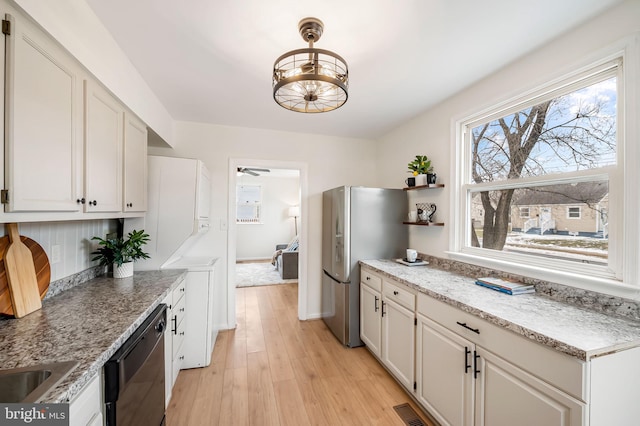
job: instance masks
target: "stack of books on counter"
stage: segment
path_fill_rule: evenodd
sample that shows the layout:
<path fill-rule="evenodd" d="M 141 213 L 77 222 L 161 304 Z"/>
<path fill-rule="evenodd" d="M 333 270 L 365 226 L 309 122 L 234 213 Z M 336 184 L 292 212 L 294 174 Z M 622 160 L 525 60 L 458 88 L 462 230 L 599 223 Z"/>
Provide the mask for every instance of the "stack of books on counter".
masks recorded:
<path fill-rule="evenodd" d="M 534 286 L 499 278 L 491 277 L 486 277 L 482 278 L 477 278 L 475 284 L 485 287 L 511 295 L 526 294 L 535 292 Z"/>

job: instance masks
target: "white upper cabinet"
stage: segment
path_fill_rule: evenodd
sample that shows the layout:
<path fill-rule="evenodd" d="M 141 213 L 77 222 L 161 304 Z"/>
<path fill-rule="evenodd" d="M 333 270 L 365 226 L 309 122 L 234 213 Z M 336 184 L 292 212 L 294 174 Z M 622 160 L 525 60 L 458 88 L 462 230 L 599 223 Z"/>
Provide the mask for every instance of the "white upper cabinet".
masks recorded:
<path fill-rule="evenodd" d="M 85 212 L 117 212 L 122 210 L 122 178 L 123 174 L 122 163 L 123 131 L 124 108 L 113 96 L 96 84 L 85 80 Z"/>
<path fill-rule="evenodd" d="M 4 19 L 8 21 L 9 33 L 5 35 L 5 180 L 8 202 L 4 210 L 10 212 L 33 212 L 38 211 L 77 212 L 81 210 L 79 200 L 81 176 L 82 88 L 79 78 L 80 68 L 69 56 L 46 35 L 29 21 L 21 16 L 7 14 Z"/>
<path fill-rule="evenodd" d="M 0 211 L 0 222 L 47 221 L 129 217 L 142 216 L 147 209 L 147 127 L 97 80 L 72 56 L 32 20 L 6 2 L 1 2 L 5 43 L 0 43 L 0 57 L 4 57 L 4 67 L 0 67 L 0 72 L 4 80 L 4 103 L 0 103 L 0 115 L 4 115 L 4 121 L 0 121 L 0 128 L 4 129 L 4 149 L 0 149 L 0 174 L 5 177 L 0 199 L 4 206 Z"/>
<path fill-rule="evenodd" d="M 126 112 L 125 117 L 124 150 L 124 204 L 122 209 L 126 212 L 144 212 L 147 208 L 147 129 L 145 124 L 139 120 L 132 114 Z"/>

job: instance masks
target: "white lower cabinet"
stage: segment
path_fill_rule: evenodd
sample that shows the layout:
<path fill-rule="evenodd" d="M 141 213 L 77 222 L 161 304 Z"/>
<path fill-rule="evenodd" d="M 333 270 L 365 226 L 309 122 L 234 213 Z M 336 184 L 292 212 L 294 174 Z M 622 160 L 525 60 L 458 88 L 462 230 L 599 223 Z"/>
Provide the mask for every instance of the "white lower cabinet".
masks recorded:
<path fill-rule="evenodd" d="M 532 342 L 420 293 L 418 299 L 417 398 L 441 425 L 487 426 L 534 425 L 578 426 L 584 424 L 586 414 L 585 393 L 585 363 Z"/>
<path fill-rule="evenodd" d="M 552 425 L 575 426 L 582 425 L 585 404 L 490 352 L 424 316 L 418 314 L 417 398 L 441 425 Z"/>
<path fill-rule="evenodd" d="M 406 389 L 412 392 L 414 388 L 415 356 L 415 294 L 399 286 L 368 271 L 363 270 L 361 274 L 360 297 L 361 338 L 370 351 L 375 355 Z"/>
<path fill-rule="evenodd" d="M 183 279 L 173 291 L 167 296 L 163 302 L 167 305 L 167 318 L 168 326 L 166 330 L 164 343 L 165 347 L 165 406 L 168 406 L 172 394 L 172 390 L 183 362 L 184 358 L 184 349 L 185 323 L 184 318 L 186 313 L 185 280 Z"/>
<path fill-rule="evenodd" d="M 186 305 L 188 313 L 184 322 L 187 328 L 184 346 L 184 355 L 182 365 L 183 369 L 203 367 L 208 366 L 211 362 L 212 353 L 217 335 L 217 331 L 213 325 L 214 303 L 214 280 L 215 268 L 205 268 L 205 270 L 187 272 L 186 285 Z"/>
<path fill-rule="evenodd" d="M 474 389 L 473 384 L 473 344 L 465 339 L 422 315 L 418 315 L 417 339 L 417 388 L 416 397 L 427 409 L 441 425 L 454 425 L 467 426 L 473 424 Z"/>
<path fill-rule="evenodd" d="M 617 396 L 622 389 L 629 386 L 624 377 L 640 376 L 640 363 L 634 361 L 640 354 L 640 347 L 584 361 L 544 346 L 411 288 L 363 267 L 361 273 L 361 337 L 370 350 L 389 371 L 439 424 L 457 426 L 605 426 L 609 419 L 621 424 L 631 424 L 640 412 L 638 405 Z M 640 387 L 633 381 L 633 390 Z"/>
<path fill-rule="evenodd" d="M 484 426 L 503 425 L 537 426 L 546 425 L 578 426 L 583 425 L 586 412 L 585 404 L 571 397 L 550 384 L 545 382 L 486 350 L 477 347 L 474 351 L 477 367 L 475 413 L 475 424 Z"/>
<path fill-rule="evenodd" d="M 382 302 L 381 285 L 381 278 L 367 272 L 363 271 L 361 275 L 360 294 L 360 318 L 361 326 L 360 331 L 362 340 L 370 351 L 377 357 L 381 358 L 382 330 L 382 323 L 381 308 Z"/>
<path fill-rule="evenodd" d="M 383 284 L 382 311 L 382 360 L 385 365 L 402 385 L 410 391 L 414 390 L 415 356 L 415 295 L 408 292 L 385 280 Z M 410 306 L 403 306 L 403 303 Z"/>
<path fill-rule="evenodd" d="M 103 407 L 102 388 L 100 374 L 96 374 L 70 402 L 69 411 L 69 426 L 99 426 L 104 424 L 102 408 Z"/>

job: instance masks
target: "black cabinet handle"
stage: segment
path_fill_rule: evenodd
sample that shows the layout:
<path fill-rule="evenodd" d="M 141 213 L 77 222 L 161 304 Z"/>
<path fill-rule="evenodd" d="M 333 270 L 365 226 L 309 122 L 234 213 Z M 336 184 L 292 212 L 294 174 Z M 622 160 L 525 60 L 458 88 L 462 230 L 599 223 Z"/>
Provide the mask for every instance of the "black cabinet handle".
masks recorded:
<path fill-rule="evenodd" d="M 466 323 L 456 322 L 456 324 L 477 334 L 480 334 L 480 330 L 479 329 L 475 329 L 467 325 Z"/>
<path fill-rule="evenodd" d="M 382 301 L 382 309 L 381 316 L 384 317 L 385 313 L 385 308 L 386 302 L 384 301 Z"/>
<path fill-rule="evenodd" d="M 469 369 L 470 367 L 471 369 L 471 365 L 468 360 L 468 356 L 471 354 L 471 350 L 466 346 L 465 347 L 464 361 L 465 367 L 465 374 L 467 374 Z"/>
<path fill-rule="evenodd" d="M 378 304 L 379 300 L 380 299 L 376 296 L 374 296 L 375 298 L 374 309 L 375 307 L 375 312 L 378 312 L 379 308 Z"/>
<path fill-rule="evenodd" d="M 367 275 L 366 280 L 369 281 L 370 279 L 369 275 L 368 277 Z"/>
<path fill-rule="evenodd" d="M 80 198 L 82 199 L 77 199 L 77 203 L 79 204 L 83 204 L 84 205 L 86 201 L 85 198 Z"/>
<path fill-rule="evenodd" d="M 91 205 L 95 206 L 97 205 L 97 201 L 95 200 L 91 201 L 90 200 L 88 204 Z"/>
<path fill-rule="evenodd" d="M 399 294 L 397 290 L 396 292 L 394 289 L 393 294 L 397 296 Z"/>
<path fill-rule="evenodd" d="M 480 370 L 478 368 L 478 359 L 481 357 L 476 353 L 478 352 L 474 351 L 474 379 L 477 379 L 478 375 L 480 372 Z"/>
<path fill-rule="evenodd" d="M 173 335 L 177 334 L 177 315 L 174 315 L 172 319 L 171 319 L 173 323 L 173 327 L 172 332 L 175 334 Z"/>

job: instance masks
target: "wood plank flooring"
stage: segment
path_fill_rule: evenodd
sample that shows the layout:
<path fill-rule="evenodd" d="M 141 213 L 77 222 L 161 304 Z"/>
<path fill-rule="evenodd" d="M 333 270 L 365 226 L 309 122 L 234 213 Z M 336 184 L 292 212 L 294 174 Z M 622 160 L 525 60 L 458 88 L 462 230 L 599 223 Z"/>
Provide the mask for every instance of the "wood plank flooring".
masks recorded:
<path fill-rule="evenodd" d="M 198 425 L 331 425 L 367 425 L 402 426 L 404 424 L 392 407 L 407 402 L 422 416 L 424 424 L 433 426 L 402 389 L 364 347 L 350 349 L 343 347 L 320 320 L 302 321 L 297 320 L 297 283 L 272 286 L 237 288 L 237 329 L 219 332 L 212 357 L 212 364 L 206 368 L 183 370 L 179 374 L 167 412 L 167 426 Z"/>

